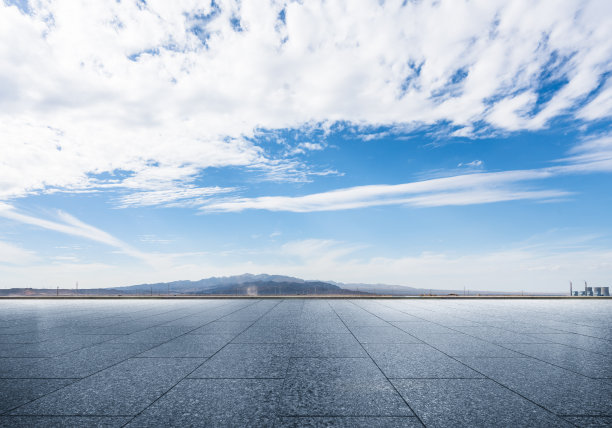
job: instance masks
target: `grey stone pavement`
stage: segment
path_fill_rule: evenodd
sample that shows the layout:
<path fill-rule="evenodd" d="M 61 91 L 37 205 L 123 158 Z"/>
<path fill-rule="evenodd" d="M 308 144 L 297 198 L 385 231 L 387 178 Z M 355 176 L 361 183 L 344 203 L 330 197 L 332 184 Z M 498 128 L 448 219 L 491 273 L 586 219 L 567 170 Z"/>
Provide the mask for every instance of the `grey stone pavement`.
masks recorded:
<path fill-rule="evenodd" d="M 358 426 L 419 427 L 612 426 L 612 300 L 374 300 L 278 299 L 174 300 L 0 300 L 0 427 L 65 426 L 143 427 L 148 426 Z"/>

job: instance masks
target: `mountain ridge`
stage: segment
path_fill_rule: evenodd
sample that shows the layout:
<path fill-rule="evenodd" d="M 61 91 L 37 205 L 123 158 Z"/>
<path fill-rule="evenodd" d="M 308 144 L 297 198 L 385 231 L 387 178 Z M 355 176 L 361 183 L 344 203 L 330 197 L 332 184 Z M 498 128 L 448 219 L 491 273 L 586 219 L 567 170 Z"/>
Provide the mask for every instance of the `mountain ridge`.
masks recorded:
<path fill-rule="evenodd" d="M 180 280 L 168 282 L 146 283 L 124 286 L 77 290 L 80 295 L 113 295 L 117 294 L 136 295 L 163 295 L 167 294 L 204 295 L 327 295 L 333 294 L 340 295 L 395 295 L 399 296 L 438 295 L 464 295 L 465 290 L 418 288 L 400 285 L 356 283 L 344 283 L 332 281 L 306 280 L 295 277 L 283 275 L 257 274 L 246 273 L 241 275 L 205 278 L 198 280 Z M 0 295 L 49 295 L 60 294 L 76 294 L 75 289 L 14 288 L 12 289 L 0 289 Z M 476 290 L 469 290 L 466 295 L 559 295 L 559 293 L 540 293 L 500 292 Z"/>

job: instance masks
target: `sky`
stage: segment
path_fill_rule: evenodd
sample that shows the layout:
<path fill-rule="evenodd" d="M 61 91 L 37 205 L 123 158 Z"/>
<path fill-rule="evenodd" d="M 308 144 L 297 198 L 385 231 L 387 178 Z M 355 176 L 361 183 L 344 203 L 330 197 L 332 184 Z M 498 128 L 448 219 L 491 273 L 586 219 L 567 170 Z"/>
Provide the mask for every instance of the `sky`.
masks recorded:
<path fill-rule="evenodd" d="M 612 285 L 612 1 L 461 1 L 319 1 L 153 1 L 0 0 L 0 287 L 104 287 L 250 273 L 278 274 L 349 283 L 381 283 L 433 288 L 558 292 L 585 285 Z"/>

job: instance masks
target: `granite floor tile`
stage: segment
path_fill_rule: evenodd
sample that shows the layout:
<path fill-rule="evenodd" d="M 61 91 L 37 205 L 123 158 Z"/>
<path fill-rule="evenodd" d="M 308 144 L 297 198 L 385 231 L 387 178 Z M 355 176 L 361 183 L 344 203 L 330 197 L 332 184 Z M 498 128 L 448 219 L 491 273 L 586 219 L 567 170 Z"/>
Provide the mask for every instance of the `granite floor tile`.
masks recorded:
<path fill-rule="evenodd" d="M 548 343 L 550 344 L 506 344 L 503 346 L 523 354 L 532 357 L 593 378 L 612 378 L 612 357 L 607 356 L 560 344 Z"/>
<path fill-rule="evenodd" d="M 4 413 L 16 407 L 27 403 L 31 401 L 61 388 L 75 381 L 77 379 L 0 379 L 0 414 Z"/>
<path fill-rule="evenodd" d="M 138 357 L 209 357 L 213 355 L 233 339 L 234 335 L 183 335 L 151 349 L 138 355 Z"/>
<path fill-rule="evenodd" d="M 249 328 L 233 339 L 232 343 L 266 343 L 270 344 L 293 343 L 295 339 L 295 330 L 291 328 L 281 327 L 258 327 L 254 326 Z"/>
<path fill-rule="evenodd" d="M 218 316 L 212 315 L 196 315 L 192 316 L 184 317 L 170 321 L 164 322 L 157 325 L 160 327 L 178 327 L 183 328 L 188 330 L 192 330 L 210 323 L 218 319 Z"/>
<path fill-rule="evenodd" d="M 31 365 L 25 366 L 19 371 L 14 373 L 11 377 L 41 378 L 82 378 L 88 376 L 138 354 L 150 348 L 151 344 L 142 344 L 138 343 L 128 344 L 111 344 L 103 343 L 55 357 L 42 359 Z"/>
<path fill-rule="evenodd" d="M 188 377 L 193 378 L 284 378 L 291 353 L 291 345 L 283 344 L 238 344 L 230 343 L 219 352 L 207 361 Z"/>
<path fill-rule="evenodd" d="M 447 427 L 525 427 L 529 426 L 556 427 L 571 427 L 566 421 L 534 404 L 513 392 L 488 379 L 400 379 L 392 381 L 414 411 L 426 426 Z"/>
<path fill-rule="evenodd" d="M 549 364 L 530 358 L 492 358 L 458 357 L 464 363 L 487 376 L 551 411 L 559 415 L 580 415 L 599 416 L 612 414 L 612 384 L 609 380 L 592 379 Z"/>
<path fill-rule="evenodd" d="M 40 357 L 52 357 L 87 347 L 113 339 L 113 335 L 68 335 L 62 338 L 37 343 L 27 344 L 15 349 L 10 352 L 5 352 L 3 356 L 10 357 L 29 357 L 33 358 Z"/>
<path fill-rule="evenodd" d="M 119 428 L 125 425 L 131 418 L 129 417 L 109 417 L 97 416 L 93 417 L 71 416 L 0 416 L 0 427 L 5 428 L 78 428 L 84 427 L 99 428 Z"/>
<path fill-rule="evenodd" d="M 10 414 L 19 415 L 102 415 L 108 416 L 136 415 L 167 391 L 204 361 L 203 359 L 181 359 L 177 358 L 165 359 L 148 359 L 136 358 L 128 360 L 94 375 L 65 387 L 42 398 L 20 407 Z"/>
<path fill-rule="evenodd" d="M 30 376 L 29 367 L 47 360 L 47 358 L 0 358 L 0 378 L 22 378 L 33 377 L 35 376 Z"/>
<path fill-rule="evenodd" d="M 368 326 L 366 327 L 350 327 L 351 331 L 355 336 L 359 342 L 364 343 L 421 343 L 420 340 L 408 334 L 396 327 L 387 325 L 383 327 Z"/>
<path fill-rule="evenodd" d="M 555 343 L 562 344 L 605 355 L 612 356 L 612 341 L 571 333 L 565 334 L 533 334 L 534 337 Z"/>
<path fill-rule="evenodd" d="M 174 326 L 156 326 L 134 333 L 125 335 L 121 335 L 113 339 L 109 340 L 109 343 L 139 343 L 160 344 L 182 335 L 192 330 L 190 327 Z"/>
<path fill-rule="evenodd" d="M 0 358 L 5 358 L 14 357 L 15 355 L 15 350 L 18 348 L 26 346 L 26 344 L 12 343 L 0 343 Z"/>
<path fill-rule="evenodd" d="M 332 334 L 326 333 L 324 334 L 298 334 L 292 348 L 291 356 L 296 357 L 368 357 L 362 346 L 351 334 Z"/>
<path fill-rule="evenodd" d="M 435 323 L 427 322 L 407 322 L 401 321 L 399 322 L 390 323 L 407 333 L 418 338 L 423 335 L 432 334 L 458 334 L 457 331 L 448 328 Z"/>
<path fill-rule="evenodd" d="M 564 419 L 578 427 L 582 428 L 611 427 L 612 425 L 612 417 L 608 417 L 570 416 L 566 416 Z"/>
<path fill-rule="evenodd" d="M 357 315 L 355 316 L 338 314 L 341 320 L 351 329 L 355 327 L 388 327 L 389 323 L 377 317 L 373 316 L 363 316 Z"/>
<path fill-rule="evenodd" d="M 422 428 L 423 426 L 417 417 L 412 416 L 410 417 L 283 417 L 279 418 L 275 426 L 278 427 L 294 428 L 303 427 L 328 427 L 351 428 L 355 427 L 372 428 Z"/>
<path fill-rule="evenodd" d="M 455 357 L 459 356 L 498 357 L 504 358 L 509 357 L 520 357 L 521 355 L 506 348 L 486 341 L 463 334 L 458 333 L 456 334 L 420 334 L 420 339 L 424 342 L 434 347 L 447 355 Z"/>
<path fill-rule="evenodd" d="M 483 376 L 463 364 L 426 344 L 365 344 L 365 349 L 388 378 L 479 378 Z"/>
<path fill-rule="evenodd" d="M 340 334 L 351 333 L 344 324 L 336 318 L 336 321 L 307 321 L 301 320 L 296 327 L 296 331 L 299 333 L 317 333 Z"/>
<path fill-rule="evenodd" d="M 217 427 L 272 426 L 275 419 L 279 393 L 282 385 L 282 380 L 264 379 L 187 379 L 182 381 L 175 387 L 129 423 L 128 427 L 172 426 L 177 427 Z"/>
<path fill-rule="evenodd" d="M 456 327 L 456 330 L 460 331 L 468 335 L 479 338 L 486 341 L 498 344 L 501 343 L 549 343 L 549 341 L 537 336 L 526 334 L 521 334 L 506 330 L 494 327 Z"/>
<path fill-rule="evenodd" d="M 281 397 L 280 415 L 289 416 L 413 416 L 412 412 L 372 361 L 366 358 L 293 358 L 290 364 Z"/>
<path fill-rule="evenodd" d="M 238 335 L 252 325 L 252 322 L 248 321 L 214 321 L 199 328 L 195 330 L 189 332 L 189 334 L 201 334 L 205 335 L 214 334 L 229 334 Z"/>

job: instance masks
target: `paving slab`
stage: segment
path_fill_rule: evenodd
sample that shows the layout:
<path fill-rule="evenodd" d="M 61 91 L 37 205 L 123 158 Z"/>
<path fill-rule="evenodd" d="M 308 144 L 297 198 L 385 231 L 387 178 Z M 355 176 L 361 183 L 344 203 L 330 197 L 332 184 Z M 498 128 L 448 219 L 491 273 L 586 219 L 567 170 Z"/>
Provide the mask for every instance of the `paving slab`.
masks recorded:
<path fill-rule="evenodd" d="M 59 389 L 76 381 L 78 379 L 0 379 L 0 414 L 4 413 L 26 403 Z"/>
<path fill-rule="evenodd" d="M 423 426 L 417 417 L 405 417 L 400 417 L 283 417 L 279 418 L 275 424 L 276 427 L 298 428 L 299 427 L 328 427 L 351 428 L 355 427 L 374 428 L 422 428 Z"/>
<path fill-rule="evenodd" d="M 612 341 L 572 333 L 566 333 L 562 334 L 533 334 L 532 336 L 554 343 L 563 344 L 577 348 L 583 349 L 588 351 L 605 355 L 612 356 Z"/>
<path fill-rule="evenodd" d="M 473 327 L 475 326 L 467 327 L 463 326 L 461 327 L 456 327 L 455 330 L 459 331 L 471 336 L 479 338 L 486 341 L 498 344 L 503 343 L 549 343 L 550 341 L 539 335 L 522 334 L 495 327 L 484 326 L 480 327 Z"/>
<path fill-rule="evenodd" d="M 265 343 L 261 344 L 251 343 L 238 344 L 230 343 L 207 361 L 188 377 L 193 378 L 284 378 L 291 353 L 291 345 L 283 344 L 273 344 Z"/>
<path fill-rule="evenodd" d="M 280 389 L 283 380 L 262 379 L 187 379 L 182 381 L 166 394 L 149 407 L 128 424 L 129 428 L 138 427 L 165 426 L 183 427 L 228 426 L 238 427 L 247 426 L 272 426 L 275 419 Z"/>
<path fill-rule="evenodd" d="M 393 387 L 371 360 L 366 358 L 293 358 L 288 369 L 281 398 L 280 414 L 288 416 L 413 416 L 412 412 Z"/>
<path fill-rule="evenodd" d="M 2 353 L 2 357 L 29 357 L 33 358 L 40 357 L 51 357 L 67 353 L 84 348 L 113 339 L 116 336 L 110 335 L 67 335 L 61 338 L 42 342 L 26 344 L 14 349 Z"/>
<path fill-rule="evenodd" d="M 549 410 L 559 415 L 607 416 L 612 414 L 612 383 L 607 380 L 597 379 L 592 379 L 532 358 L 493 358 L 457 357 L 464 363 L 494 380 Z"/>
<path fill-rule="evenodd" d="M 56 391 L 11 412 L 12 415 L 96 415 L 115 416 L 136 415 L 165 393 L 202 363 L 204 359 L 182 359 L 178 358 L 164 359 L 152 359 L 134 358 Z"/>
<path fill-rule="evenodd" d="M 0 427 L 13 428 L 79 428 L 83 427 L 102 428 L 116 428 L 123 427 L 126 423 L 130 421 L 130 417 L 108 417 L 98 416 L 92 417 L 70 416 L 0 416 Z"/>
<path fill-rule="evenodd" d="M 428 334 L 422 333 L 419 339 L 446 354 L 453 357 L 460 356 L 495 357 L 507 358 L 510 357 L 520 357 L 521 355 L 509 349 L 474 337 L 459 333 L 455 334 Z"/>
<path fill-rule="evenodd" d="M 107 368 L 136 355 L 152 347 L 151 344 L 134 343 L 130 344 L 115 344 L 104 343 L 96 345 L 51 358 L 41 359 L 33 364 L 24 366 L 18 371 L 14 371 L 9 377 L 34 378 L 82 378 L 93 374 Z"/>
<path fill-rule="evenodd" d="M 335 319 L 327 321 L 318 319 L 316 320 L 312 320 L 301 318 L 296 326 L 296 332 L 301 333 L 325 333 L 332 334 L 336 333 L 340 334 L 345 333 L 350 333 L 346 326 L 336 317 Z"/>
<path fill-rule="evenodd" d="M 421 343 L 420 340 L 408 334 L 394 326 L 387 325 L 385 326 L 368 326 L 350 327 L 350 329 L 360 343 Z"/>
<path fill-rule="evenodd" d="M 201 334 L 205 335 L 214 334 L 229 334 L 238 335 L 252 325 L 252 321 L 214 321 L 196 329 L 189 332 L 189 334 Z"/>
<path fill-rule="evenodd" d="M 417 415 L 426 426 L 447 427 L 516 427 L 525 426 L 570 427 L 569 423 L 536 405 L 517 394 L 488 379 L 429 379 L 425 380 L 411 379 L 392 380 L 394 384 Z"/>
<path fill-rule="evenodd" d="M 283 326 L 276 327 L 270 326 L 252 326 L 233 339 L 233 343 L 266 343 L 270 344 L 293 343 L 295 339 L 296 332 L 294 328 Z"/>
<path fill-rule="evenodd" d="M 297 334 L 291 352 L 291 357 L 368 357 L 361 344 L 356 340 L 352 334 L 318 333 Z"/>
<path fill-rule="evenodd" d="M 418 322 L 408 322 L 404 321 L 392 322 L 390 323 L 403 331 L 414 336 L 418 338 L 423 335 L 434 334 L 457 334 L 457 331 L 441 325 L 436 323 L 428 322 L 424 322 L 421 320 Z"/>
<path fill-rule="evenodd" d="M 138 357 L 209 357 L 213 355 L 234 338 L 234 335 L 222 334 L 216 335 L 184 335 L 171 340 L 138 355 Z"/>
<path fill-rule="evenodd" d="M 382 344 L 375 343 L 364 345 L 365 349 L 385 375 L 390 378 L 479 378 L 483 376 L 460 362 L 426 344 L 411 344 L 407 343 L 391 344 Z"/>
<path fill-rule="evenodd" d="M 504 344 L 504 347 L 523 354 L 561 367 L 584 375 L 593 378 L 607 378 L 612 379 L 612 356 L 607 356 L 560 344 L 548 343 L 550 344 Z"/>
<path fill-rule="evenodd" d="M 612 417 L 600 417 L 578 416 L 565 416 L 564 419 L 578 427 L 585 428 L 608 427 L 612 426 Z"/>
<path fill-rule="evenodd" d="M 0 358 L 0 378 L 21 378 L 36 377 L 29 375 L 29 367 L 47 360 L 47 358 Z"/>
<path fill-rule="evenodd" d="M 156 326 L 141 331 L 130 334 L 117 336 L 116 338 L 109 340 L 109 343 L 145 343 L 154 345 L 156 344 L 160 344 L 187 333 L 191 331 L 192 327 L 178 326 Z"/>

